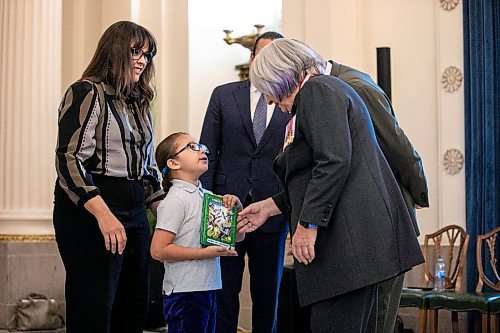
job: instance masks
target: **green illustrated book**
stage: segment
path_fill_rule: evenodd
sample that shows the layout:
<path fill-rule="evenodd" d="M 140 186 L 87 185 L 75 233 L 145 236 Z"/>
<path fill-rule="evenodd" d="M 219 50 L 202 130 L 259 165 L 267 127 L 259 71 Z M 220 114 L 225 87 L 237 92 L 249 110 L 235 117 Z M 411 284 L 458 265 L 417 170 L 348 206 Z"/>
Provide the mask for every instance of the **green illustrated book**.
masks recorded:
<path fill-rule="evenodd" d="M 204 196 L 201 229 L 201 237 L 200 241 L 202 245 L 214 245 L 223 246 L 229 248 L 235 246 L 236 222 L 237 216 L 237 209 L 236 204 L 232 209 L 228 209 L 223 206 L 222 198 L 218 196 L 207 193 L 205 193 Z"/>

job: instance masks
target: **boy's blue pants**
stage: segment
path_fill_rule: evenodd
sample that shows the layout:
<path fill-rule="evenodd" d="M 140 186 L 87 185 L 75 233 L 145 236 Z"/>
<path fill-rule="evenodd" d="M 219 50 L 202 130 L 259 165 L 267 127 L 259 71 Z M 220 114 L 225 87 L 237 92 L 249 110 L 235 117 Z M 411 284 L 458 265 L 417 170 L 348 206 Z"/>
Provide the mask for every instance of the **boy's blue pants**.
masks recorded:
<path fill-rule="evenodd" d="M 163 301 L 164 309 L 164 315 L 167 322 L 169 333 L 215 333 L 216 308 L 216 295 L 215 291 L 198 291 L 196 292 L 185 292 L 173 293 L 169 295 L 164 295 Z"/>

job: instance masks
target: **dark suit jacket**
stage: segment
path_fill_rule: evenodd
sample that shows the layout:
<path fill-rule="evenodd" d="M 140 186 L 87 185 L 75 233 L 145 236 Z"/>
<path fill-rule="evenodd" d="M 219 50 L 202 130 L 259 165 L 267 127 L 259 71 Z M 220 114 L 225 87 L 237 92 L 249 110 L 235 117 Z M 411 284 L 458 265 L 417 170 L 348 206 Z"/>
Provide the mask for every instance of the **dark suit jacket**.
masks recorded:
<path fill-rule="evenodd" d="M 292 111 L 297 113 L 295 141 L 274 161 L 275 170 L 285 184 L 285 190 L 273 198 L 281 211 L 291 211 L 291 232 L 295 232 L 298 220 L 319 225 L 315 248 L 316 258 L 307 266 L 295 262 L 300 305 L 306 305 L 320 301 L 394 277 L 423 262 L 423 258 L 413 226 L 397 183 L 387 162 L 378 146 L 370 117 L 364 104 L 355 91 L 342 81 L 332 76 L 318 75 L 308 80 L 296 96 Z"/>
<path fill-rule="evenodd" d="M 200 139 L 210 150 L 209 159 L 209 170 L 200 178 L 203 186 L 217 194 L 235 194 L 243 204 L 251 188 L 253 201 L 259 201 L 269 197 L 281 191 L 282 187 L 272 168 L 272 163 L 277 154 L 282 150 L 286 125 L 291 116 L 282 112 L 279 108 L 275 109 L 268 126 L 258 146 L 255 141 L 250 110 L 250 82 L 246 80 L 227 84 L 217 87 L 213 92 L 206 113 Z M 288 218 L 282 214 L 269 219 L 260 229 L 265 232 L 281 232 L 287 228 Z"/>
<path fill-rule="evenodd" d="M 352 87 L 358 94 L 365 104 L 372 120 L 377 140 L 382 151 L 389 164 L 400 187 L 417 234 L 419 236 L 419 231 L 414 206 L 417 204 L 422 207 L 428 207 L 428 189 L 421 159 L 402 129 L 399 126 L 390 100 L 380 87 L 375 83 L 369 75 L 347 66 L 336 63 L 330 59 L 332 66 L 330 75 L 337 77 Z"/>

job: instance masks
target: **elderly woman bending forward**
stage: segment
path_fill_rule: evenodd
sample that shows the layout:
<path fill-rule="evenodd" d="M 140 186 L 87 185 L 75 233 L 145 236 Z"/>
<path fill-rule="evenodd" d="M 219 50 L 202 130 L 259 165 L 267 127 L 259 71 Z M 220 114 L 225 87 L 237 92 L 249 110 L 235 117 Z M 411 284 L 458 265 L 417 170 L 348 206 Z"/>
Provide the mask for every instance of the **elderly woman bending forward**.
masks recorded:
<path fill-rule="evenodd" d="M 300 42 L 287 39 L 279 39 L 264 48 L 255 59 L 251 67 L 250 78 L 256 88 L 264 93 L 269 103 L 277 103 L 283 112 L 289 112 L 294 116 L 288 125 L 283 150 L 274 161 L 274 170 L 284 185 L 284 190 L 271 198 L 252 204 L 240 213 L 238 228 L 247 232 L 255 230 L 269 217 L 283 212 L 291 215 L 292 251 L 294 255 L 299 299 L 302 306 L 312 305 L 311 326 L 313 332 L 375 332 L 377 312 L 377 287 L 379 282 L 392 278 L 423 262 L 421 250 L 406 207 L 395 179 L 377 143 L 371 121 L 365 105 L 352 88 L 335 77 L 323 75 L 325 62 L 313 49 Z"/>

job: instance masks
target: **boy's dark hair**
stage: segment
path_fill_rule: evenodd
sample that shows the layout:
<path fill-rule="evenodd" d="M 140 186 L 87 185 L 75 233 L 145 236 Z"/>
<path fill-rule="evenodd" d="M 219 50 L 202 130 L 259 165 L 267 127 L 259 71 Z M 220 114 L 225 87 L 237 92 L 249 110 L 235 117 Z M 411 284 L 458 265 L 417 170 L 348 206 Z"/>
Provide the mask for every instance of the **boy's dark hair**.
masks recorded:
<path fill-rule="evenodd" d="M 180 137 L 188 134 L 184 132 L 177 132 L 170 135 L 158 144 L 155 154 L 157 165 L 163 176 L 162 186 L 166 194 L 172 185 L 171 173 L 167 166 L 168 160 L 172 158 L 178 148 L 177 142 Z"/>
<path fill-rule="evenodd" d="M 263 33 L 256 39 L 252 51 L 253 56 L 255 56 L 256 47 L 258 43 L 261 39 L 266 39 L 273 40 L 277 39 L 284 38 L 284 36 L 277 32 L 272 31 L 268 31 Z"/>

